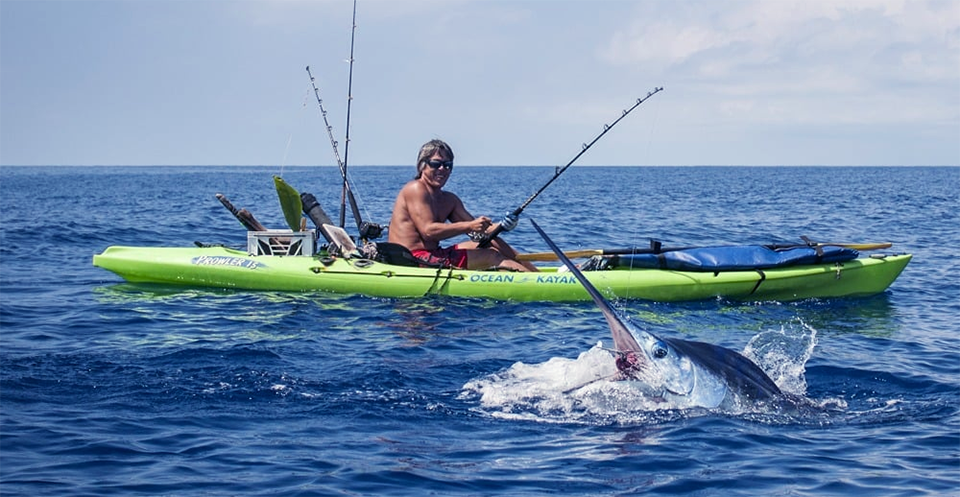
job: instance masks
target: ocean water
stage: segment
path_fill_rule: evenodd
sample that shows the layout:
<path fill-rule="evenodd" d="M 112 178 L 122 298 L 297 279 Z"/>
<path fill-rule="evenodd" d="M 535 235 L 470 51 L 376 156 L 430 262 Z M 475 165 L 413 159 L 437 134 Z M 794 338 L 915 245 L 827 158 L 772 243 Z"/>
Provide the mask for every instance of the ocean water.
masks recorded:
<path fill-rule="evenodd" d="M 820 241 L 894 242 L 893 252 L 911 252 L 915 258 L 887 292 L 870 298 L 766 302 L 711 301 L 673 304 L 625 300 L 614 303 L 636 323 L 658 334 L 720 344 L 751 356 L 785 389 L 825 408 L 807 413 L 757 409 L 738 412 L 662 409 L 612 382 L 589 382 L 610 369 L 611 357 L 596 346 L 610 341 L 605 321 L 592 303 L 528 303 L 446 298 L 385 299 L 312 293 L 250 292 L 132 285 L 90 264 L 92 255 L 111 245 L 186 246 L 196 241 L 243 246 L 246 232 L 213 196 L 219 192 L 272 228 L 285 225 L 271 180 L 279 172 L 292 186 L 315 194 L 333 218 L 338 212 L 340 175 L 335 168 L 145 167 L 0 168 L 0 495 L 62 496 L 378 495 L 722 495 L 727 496 L 960 495 L 960 221 L 960 169 L 928 167 L 572 167 L 532 204 L 506 239 L 523 251 L 549 250 L 524 218 L 534 218 L 563 249 L 644 246 L 653 237 L 669 245 L 794 242 L 803 234 Z M 553 167 L 459 167 L 448 185 L 474 214 L 496 215 L 515 208 L 553 175 Z M 412 175 L 411 167 L 354 167 L 351 174 L 367 219 L 386 223 L 396 190 Z"/>

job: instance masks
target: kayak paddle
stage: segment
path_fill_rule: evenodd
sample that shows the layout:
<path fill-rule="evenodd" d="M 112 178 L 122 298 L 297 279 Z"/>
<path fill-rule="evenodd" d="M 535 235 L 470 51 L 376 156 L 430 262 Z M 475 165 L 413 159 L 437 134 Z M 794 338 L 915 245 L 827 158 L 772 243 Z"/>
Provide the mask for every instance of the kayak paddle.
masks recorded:
<path fill-rule="evenodd" d="M 287 183 L 278 175 L 273 177 L 281 208 L 286 222 L 292 231 L 301 231 L 301 222 L 303 209 L 300 195 L 298 191 Z"/>

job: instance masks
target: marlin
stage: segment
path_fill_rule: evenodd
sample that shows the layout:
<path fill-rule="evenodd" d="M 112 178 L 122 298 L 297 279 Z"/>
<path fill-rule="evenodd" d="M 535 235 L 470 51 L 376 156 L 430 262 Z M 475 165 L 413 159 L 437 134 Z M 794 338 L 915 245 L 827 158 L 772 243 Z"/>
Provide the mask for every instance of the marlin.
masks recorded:
<path fill-rule="evenodd" d="M 583 286 L 601 310 L 611 330 L 618 373 L 615 379 L 629 382 L 645 394 L 679 408 L 733 408 L 758 402 L 786 400 L 793 396 L 784 394 L 772 379 L 759 367 L 740 353 L 717 345 L 674 338 L 662 338 L 636 327 L 622 318 L 592 284 L 532 219 L 532 224 L 549 246 Z"/>

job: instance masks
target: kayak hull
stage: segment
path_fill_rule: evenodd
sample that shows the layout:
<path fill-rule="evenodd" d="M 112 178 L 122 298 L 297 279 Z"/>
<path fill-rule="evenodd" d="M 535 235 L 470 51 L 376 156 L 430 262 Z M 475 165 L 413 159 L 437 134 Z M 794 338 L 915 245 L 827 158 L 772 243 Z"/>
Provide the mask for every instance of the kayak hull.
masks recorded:
<path fill-rule="evenodd" d="M 432 295 L 523 301 L 587 301 L 590 297 L 573 275 L 546 268 L 541 273 L 528 273 L 404 267 L 361 259 L 348 259 L 319 256 L 256 256 L 243 251 L 220 247 L 181 248 L 112 246 L 93 258 L 94 265 L 115 273 L 129 282 L 228 289 L 301 292 L 326 292 L 392 298 L 408 298 Z M 619 268 L 586 272 L 587 277 L 607 298 L 625 298 L 658 301 L 692 301 L 719 298 L 753 301 L 865 296 L 885 292 L 913 257 L 906 254 L 856 259 L 837 264 L 808 265 L 764 270 L 709 272 Z"/>

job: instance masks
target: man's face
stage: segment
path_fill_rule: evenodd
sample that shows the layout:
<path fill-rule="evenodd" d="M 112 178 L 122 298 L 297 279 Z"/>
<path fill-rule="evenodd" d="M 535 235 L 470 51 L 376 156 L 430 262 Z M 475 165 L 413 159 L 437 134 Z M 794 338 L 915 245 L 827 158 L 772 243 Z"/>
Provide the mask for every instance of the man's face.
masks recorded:
<path fill-rule="evenodd" d="M 437 151 L 429 158 L 423 166 L 421 176 L 427 181 L 435 186 L 442 187 L 447 181 L 452 171 L 453 166 L 452 161 L 440 151 Z"/>

